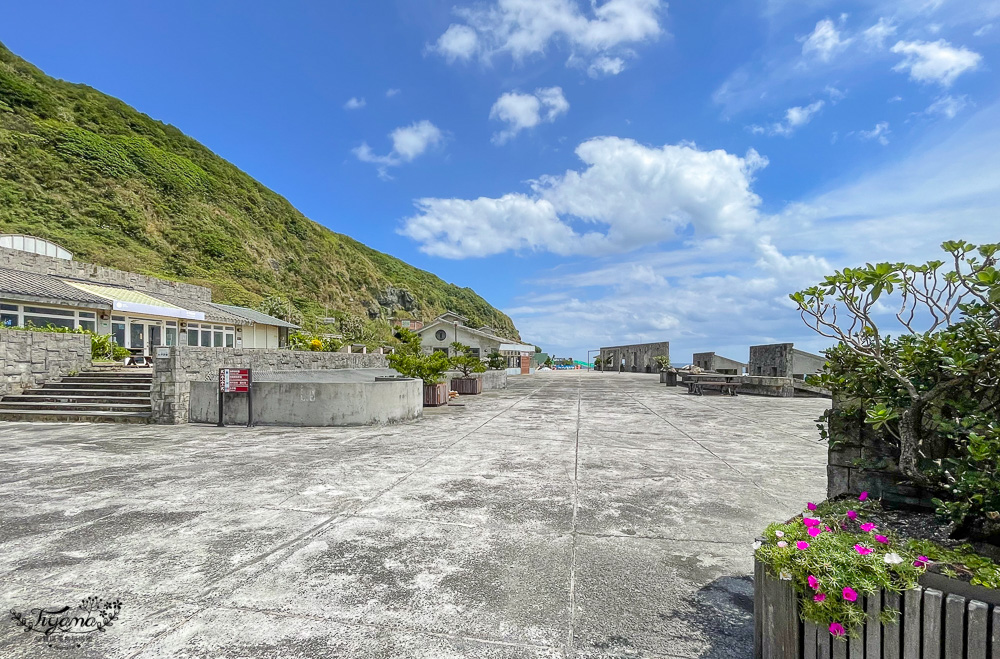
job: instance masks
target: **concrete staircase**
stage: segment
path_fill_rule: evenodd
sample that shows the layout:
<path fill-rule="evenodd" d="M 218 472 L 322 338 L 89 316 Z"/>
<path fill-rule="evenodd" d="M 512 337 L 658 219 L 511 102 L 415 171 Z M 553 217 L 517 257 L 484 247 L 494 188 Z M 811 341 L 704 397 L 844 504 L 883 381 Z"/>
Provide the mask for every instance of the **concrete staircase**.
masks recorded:
<path fill-rule="evenodd" d="M 85 372 L 56 381 L 44 383 L 40 388 L 28 390 L 16 395 L 8 395 L 0 399 L 0 421 L 151 423 L 151 407 L 150 394 L 152 375 L 149 371 L 130 372 L 126 371 L 108 372 Z"/>

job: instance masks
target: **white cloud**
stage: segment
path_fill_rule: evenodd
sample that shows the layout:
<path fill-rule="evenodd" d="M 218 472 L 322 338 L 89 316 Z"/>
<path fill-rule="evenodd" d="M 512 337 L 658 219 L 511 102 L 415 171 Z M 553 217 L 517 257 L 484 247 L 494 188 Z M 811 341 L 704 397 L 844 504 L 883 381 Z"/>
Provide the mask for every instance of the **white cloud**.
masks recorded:
<path fill-rule="evenodd" d="M 991 22 L 987 24 L 983 25 L 979 28 L 973 32 L 973 36 L 977 37 L 981 37 L 988 33 L 992 30 L 994 26 Z"/>
<path fill-rule="evenodd" d="M 891 131 L 890 131 L 888 122 L 883 121 L 876 124 L 872 130 L 866 131 L 858 131 L 859 137 L 864 140 L 877 140 L 881 145 L 885 146 L 889 144 L 888 137 Z"/>
<path fill-rule="evenodd" d="M 460 60 L 469 60 L 475 55 L 479 47 L 479 41 L 476 31 L 467 25 L 453 24 L 439 37 L 433 49 L 447 58 L 449 62 Z"/>
<path fill-rule="evenodd" d="M 662 32 L 659 22 L 659 14 L 664 4 L 659 0 L 608 0 L 602 3 L 590 2 L 590 16 L 584 15 L 577 0 L 497 0 L 491 4 L 472 8 L 460 8 L 455 11 L 465 22 L 451 25 L 430 48 L 450 61 L 469 60 L 476 57 L 487 63 L 495 54 L 507 53 L 517 62 L 529 56 L 543 54 L 552 42 L 566 43 L 572 51 L 596 57 L 590 67 L 595 71 L 606 75 L 620 72 L 625 66 L 621 57 L 626 51 L 619 52 L 624 46 L 657 38 Z"/>
<path fill-rule="evenodd" d="M 945 87 L 950 86 L 958 76 L 965 72 L 975 70 L 983 59 L 981 55 L 962 47 L 954 47 L 944 39 L 933 42 L 911 41 L 898 41 L 891 50 L 906 57 L 892 69 L 899 72 L 908 71 L 911 79 L 920 82 L 935 82 Z"/>
<path fill-rule="evenodd" d="M 591 64 L 587 70 L 590 77 L 594 78 L 617 75 L 625 69 L 625 61 L 619 57 L 598 56 Z"/>
<path fill-rule="evenodd" d="M 938 114 L 951 119 L 961 112 L 969 103 L 967 95 L 957 97 L 950 95 L 946 95 L 938 98 L 925 110 L 925 114 Z"/>
<path fill-rule="evenodd" d="M 567 113 L 569 106 L 560 87 L 539 88 L 532 94 L 525 94 L 510 92 L 501 95 L 491 108 L 490 118 L 506 122 L 509 126 L 504 130 L 493 135 L 494 143 L 503 144 L 522 130 L 532 128 L 543 122 L 552 123 L 558 116 Z"/>
<path fill-rule="evenodd" d="M 397 95 L 401 92 L 401 90 L 397 88 L 391 88 L 386 90 L 385 94 L 386 98 L 391 98 Z"/>
<path fill-rule="evenodd" d="M 824 107 L 826 101 L 818 100 L 807 106 L 797 106 L 786 109 L 785 118 L 783 122 L 774 123 L 767 127 L 756 125 L 750 127 L 751 132 L 755 134 L 762 134 L 766 132 L 772 135 L 790 136 L 800 127 L 810 122 L 815 115 Z"/>
<path fill-rule="evenodd" d="M 351 97 L 344 105 L 344 109 L 349 110 L 353 110 L 360 109 L 366 106 L 366 102 L 364 98 Z"/>
<path fill-rule="evenodd" d="M 873 25 L 862 32 L 862 36 L 866 42 L 880 49 L 884 47 L 886 40 L 897 32 L 897 26 L 882 16 L 875 25 Z"/>
<path fill-rule="evenodd" d="M 677 231 L 690 226 L 696 234 L 726 235 L 751 231 L 757 222 L 760 199 L 751 189 L 753 172 L 767 165 L 767 160 L 751 149 L 743 158 L 721 150 L 703 151 L 688 143 L 653 147 L 618 137 L 601 137 L 582 142 L 575 151 L 587 168 L 539 178 L 531 183 L 532 194 L 511 193 L 499 198 L 479 198 L 474 200 L 425 198 L 417 201 L 418 214 L 405 220 L 399 232 L 420 242 L 422 252 L 449 258 L 478 257 L 519 249 L 546 250 L 559 254 L 603 254 L 628 251 L 674 238 Z"/>
<path fill-rule="evenodd" d="M 813 56 L 826 63 L 836 54 L 845 48 L 850 42 L 851 38 L 843 39 L 831 19 L 823 19 L 817 23 L 813 32 L 803 40 L 802 51 L 803 56 Z"/>
<path fill-rule="evenodd" d="M 846 92 L 843 91 L 831 85 L 827 85 L 824 90 L 828 95 L 832 103 L 835 104 L 842 100 L 846 97 Z"/>
<path fill-rule="evenodd" d="M 352 151 L 360 161 L 378 165 L 379 176 L 388 180 L 387 168 L 397 166 L 411 161 L 420 156 L 430 148 L 442 142 L 444 137 L 443 132 L 428 120 L 421 120 L 408 126 L 398 127 L 389 134 L 393 144 L 393 149 L 389 154 L 382 156 L 375 154 L 367 143 L 363 143 Z"/>

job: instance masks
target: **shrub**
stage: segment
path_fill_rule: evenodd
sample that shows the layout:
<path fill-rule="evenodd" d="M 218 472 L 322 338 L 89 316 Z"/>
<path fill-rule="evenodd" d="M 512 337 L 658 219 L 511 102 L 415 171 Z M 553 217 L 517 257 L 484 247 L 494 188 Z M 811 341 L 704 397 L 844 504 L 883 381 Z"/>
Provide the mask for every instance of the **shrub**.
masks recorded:
<path fill-rule="evenodd" d="M 469 378 L 472 374 L 485 372 L 487 367 L 478 356 L 471 353 L 471 348 L 458 342 L 454 342 L 450 345 L 456 351 L 456 355 L 450 359 L 451 366 L 461 372 L 464 378 Z"/>
<path fill-rule="evenodd" d="M 505 357 L 497 351 L 494 351 L 487 356 L 487 365 L 490 370 L 505 370 L 507 362 Z"/>
<path fill-rule="evenodd" d="M 654 357 L 654 360 L 657 364 L 661 370 L 666 370 L 671 367 L 671 363 L 669 357 L 663 355 Z"/>
<path fill-rule="evenodd" d="M 444 375 L 451 365 L 449 358 L 442 352 L 435 352 L 431 354 L 424 354 L 421 350 L 421 336 L 404 328 L 399 330 L 398 336 L 400 343 L 398 350 L 388 356 L 389 365 L 403 376 L 421 379 L 425 385 L 433 385 L 443 381 Z"/>

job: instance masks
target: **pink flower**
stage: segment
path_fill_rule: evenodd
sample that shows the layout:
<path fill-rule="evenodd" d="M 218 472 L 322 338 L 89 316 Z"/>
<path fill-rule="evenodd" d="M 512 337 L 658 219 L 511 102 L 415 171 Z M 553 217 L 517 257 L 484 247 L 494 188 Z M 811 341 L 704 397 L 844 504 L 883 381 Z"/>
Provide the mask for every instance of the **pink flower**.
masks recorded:
<path fill-rule="evenodd" d="M 776 537 L 780 537 L 778 538 L 784 537 L 784 532 L 780 530 L 776 530 L 775 533 Z"/>
<path fill-rule="evenodd" d="M 806 527 L 814 527 L 820 525 L 820 520 L 811 518 L 804 517 L 802 521 Z"/>
<path fill-rule="evenodd" d="M 825 531 L 828 532 L 832 532 L 832 530 L 830 526 L 825 526 Z"/>
<path fill-rule="evenodd" d="M 857 592 L 849 587 L 844 587 L 842 591 L 842 596 L 845 601 L 853 602 L 857 600 Z"/>
<path fill-rule="evenodd" d="M 802 550 L 808 549 L 810 545 L 808 542 L 804 541 L 798 541 L 796 544 L 797 549 Z"/>
<path fill-rule="evenodd" d="M 817 593 L 813 598 L 815 602 L 822 602 L 826 599 L 826 595 L 823 593 Z"/>
<path fill-rule="evenodd" d="M 866 555 L 872 552 L 873 550 L 857 543 L 854 547 L 858 554 L 862 555 Z"/>
<path fill-rule="evenodd" d="M 860 495 L 858 499 L 862 502 L 866 501 L 868 497 L 868 493 L 869 492 L 865 491 L 860 494 Z"/>
<path fill-rule="evenodd" d="M 878 528 L 875 524 L 869 522 L 861 525 L 860 526 L 861 531 L 866 532 L 870 532 Z"/>
<path fill-rule="evenodd" d="M 816 537 L 822 533 L 822 530 L 817 527 L 813 527 L 808 529 L 808 534 L 812 537 Z"/>
<path fill-rule="evenodd" d="M 787 542 L 784 541 L 781 541 L 777 542 L 777 547 L 782 548 L 787 547 Z"/>
<path fill-rule="evenodd" d="M 808 581 L 809 587 L 815 590 L 818 586 L 820 582 L 814 575 L 808 575 Z"/>
<path fill-rule="evenodd" d="M 886 536 L 882 535 L 875 535 L 875 540 L 880 543 L 884 544 L 888 544 L 889 542 L 888 538 Z"/>
<path fill-rule="evenodd" d="M 830 634 L 834 636 L 839 637 L 844 636 L 845 632 L 844 626 L 837 622 L 832 622 L 829 627 Z"/>
<path fill-rule="evenodd" d="M 929 560 L 926 556 L 920 556 L 912 563 L 916 567 L 923 567 L 928 564 Z"/>
<path fill-rule="evenodd" d="M 817 505 L 814 503 L 811 502 L 807 503 L 807 509 L 811 511 L 815 511 L 817 509 Z"/>
<path fill-rule="evenodd" d="M 855 520 L 857 517 L 857 512 L 853 510 L 849 510 L 848 512 L 847 510 L 847 517 L 852 520 Z"/>

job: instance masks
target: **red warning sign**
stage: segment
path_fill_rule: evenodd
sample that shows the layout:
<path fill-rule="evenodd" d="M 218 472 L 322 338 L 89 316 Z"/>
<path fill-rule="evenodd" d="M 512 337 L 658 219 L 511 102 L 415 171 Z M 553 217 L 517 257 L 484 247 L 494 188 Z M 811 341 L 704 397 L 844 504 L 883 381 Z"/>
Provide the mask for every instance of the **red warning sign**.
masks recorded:
<path fill-rule="evenodd" d="M 247 393 L 250 389 L 250 369 L 226 368 L 219 369 L 219 391 L 223 393 Z"/>

